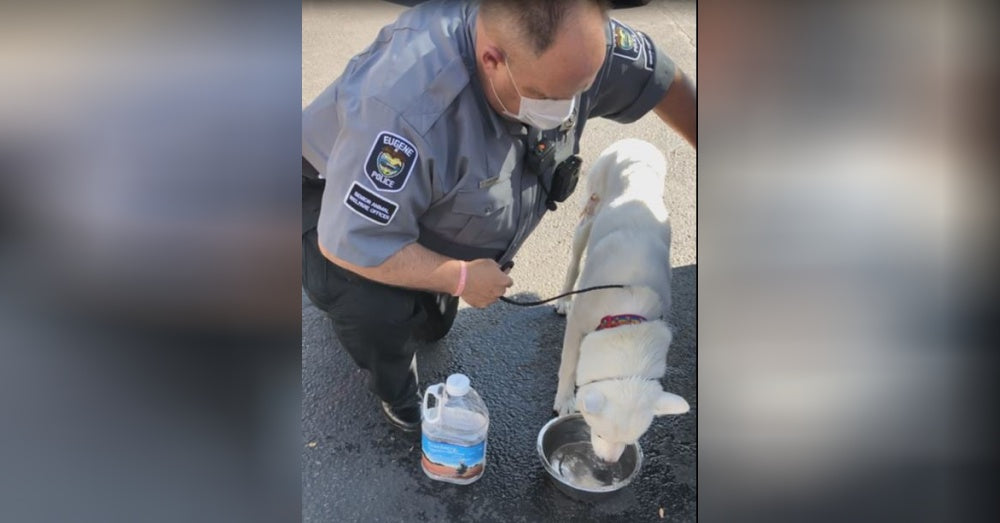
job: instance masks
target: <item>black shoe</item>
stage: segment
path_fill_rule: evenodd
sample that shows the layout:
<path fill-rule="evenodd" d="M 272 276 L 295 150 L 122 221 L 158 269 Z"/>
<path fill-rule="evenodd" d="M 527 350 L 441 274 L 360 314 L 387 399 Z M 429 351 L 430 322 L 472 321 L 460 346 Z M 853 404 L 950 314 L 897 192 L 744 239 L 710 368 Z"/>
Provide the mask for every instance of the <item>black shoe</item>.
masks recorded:
<path fill-rule="evenodd" d="M 415 432 L 419 430 L 421 425 L 420 404 L 410 405 L 400 408 L 395 408 L 385 401 L 380 401 L 383 414 L 392 425 L 406 432 Z"/>
<path fill-rule="evenodd" d="M 427 318 L 425 322 L 416 328 L 413 334 L 414 340 L 425 342 L 434 342 L 444 337 L 449 331 L 453 324 L 458 309 L 458 298 L 447 294 L 435 293 L 423 293 L 420 299 L 426 313 Z"/>
<path fill-rule="evenodd" d="M 421 420 L 421 406 L 423 397 L 419 388 L 419 382 L 416 353 L 412 358 L 409 370 L 409 383 L 403 394 L 404 399 L 409 394 L 413 394 L 412 401 L 401 400 L 394 403 L 402 403 L 402 406 L 393 407 L 390 403 L 380 400 L 381 408 L 388 421 L 396 427 L 406 432 L 414 432 L 420 430 Z"/>

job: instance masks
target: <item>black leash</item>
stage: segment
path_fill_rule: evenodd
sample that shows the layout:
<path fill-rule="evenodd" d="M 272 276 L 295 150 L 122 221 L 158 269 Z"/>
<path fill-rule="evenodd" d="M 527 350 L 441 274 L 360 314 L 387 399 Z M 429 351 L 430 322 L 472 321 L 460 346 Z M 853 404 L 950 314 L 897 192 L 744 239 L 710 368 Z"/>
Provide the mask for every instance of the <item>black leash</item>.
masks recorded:
<path fill-rule="evenodd" d="M 564 293 L 545 300 L 526 302 L 521 302 L 515 301 L 504 296 L 498 297 L 502 301 L 514 305 L 527 307 L 541 305 L 569 295 L 588 292 L 596 290 L 614 288 L 624 288 L 626 285 L 601 285 Z"/>

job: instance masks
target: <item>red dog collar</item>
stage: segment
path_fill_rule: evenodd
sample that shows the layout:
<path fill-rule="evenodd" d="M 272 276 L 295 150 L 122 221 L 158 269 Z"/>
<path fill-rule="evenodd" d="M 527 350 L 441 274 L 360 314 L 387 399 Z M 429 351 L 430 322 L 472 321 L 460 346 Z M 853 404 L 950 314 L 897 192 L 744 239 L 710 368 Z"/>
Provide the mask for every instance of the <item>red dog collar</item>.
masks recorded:
<path fill-rule="evenodd" d="M 600 323 L 596 330 L 608 329 L 618 327 L 623 325 L 636 324 L 647 321 L 645 317 L 639 315 L 627 314 L 622 315 L 611 315 L 603 317 L 600 321 Z"/>

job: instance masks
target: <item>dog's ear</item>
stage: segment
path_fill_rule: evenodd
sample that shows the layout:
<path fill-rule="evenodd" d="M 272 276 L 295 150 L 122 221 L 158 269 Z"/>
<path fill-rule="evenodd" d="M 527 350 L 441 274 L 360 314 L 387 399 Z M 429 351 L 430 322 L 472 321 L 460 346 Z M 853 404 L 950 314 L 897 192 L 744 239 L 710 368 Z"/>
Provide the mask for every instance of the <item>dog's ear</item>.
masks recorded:
<path fill-rule="evenodd" d="M 586 391 L 580 398 L 578 398 L 579 403 L 578 407 L 581 411 L 592 414 L 598 413 L 604 408 L 605 402 L 605 397 L 600 391 L 591 389 Z"/>
<path fill-rule="evenodd" d="M 657 399 L 653 407 L 653 415 L 658 416 L 688 413 L 690 408 L 685 399 L 677 395 L 663 391 Z"/>

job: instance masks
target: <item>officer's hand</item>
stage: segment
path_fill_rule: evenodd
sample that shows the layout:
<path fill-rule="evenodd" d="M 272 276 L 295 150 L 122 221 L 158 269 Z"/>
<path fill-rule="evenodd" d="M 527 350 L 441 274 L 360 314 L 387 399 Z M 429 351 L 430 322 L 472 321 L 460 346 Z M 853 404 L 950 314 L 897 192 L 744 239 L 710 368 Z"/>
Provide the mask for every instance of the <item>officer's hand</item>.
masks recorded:
<path fill-rule="evenodd" d="M 483 308 L 493 303 L 507 291 L 505 290 L 513 285 L 513 280 L 501 270 L 498 264 L 493 259 L 478 259 L 467 263 L 467 275 L 466 286 L 460 297 L 470 305 L 477 308 Z"/>

